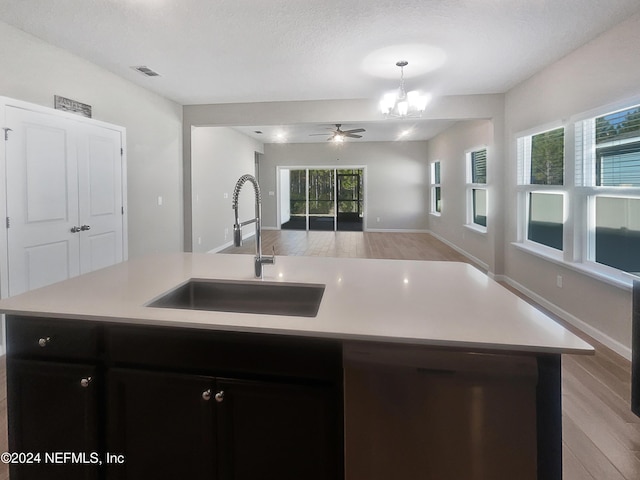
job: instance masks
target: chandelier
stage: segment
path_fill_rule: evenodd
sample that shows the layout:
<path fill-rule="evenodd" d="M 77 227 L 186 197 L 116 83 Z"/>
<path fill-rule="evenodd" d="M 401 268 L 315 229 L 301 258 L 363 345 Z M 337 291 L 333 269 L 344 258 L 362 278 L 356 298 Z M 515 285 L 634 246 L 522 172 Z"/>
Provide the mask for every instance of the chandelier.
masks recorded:
<path fill-rule="evenodd" d="M 383 114 L 387 118 L 395 118 L 420 117 L 424 111 L 431 98 L 431 94 L 422 94 L 417 91 L 406 92 L 404 81 L 404 67 L 408 65 L 407 61 L 397 61 L 396 66 L 400 67 L 400 85 L 397 91 L 388 93 L 383 96 L 380 102 L 380 108 Z"/>

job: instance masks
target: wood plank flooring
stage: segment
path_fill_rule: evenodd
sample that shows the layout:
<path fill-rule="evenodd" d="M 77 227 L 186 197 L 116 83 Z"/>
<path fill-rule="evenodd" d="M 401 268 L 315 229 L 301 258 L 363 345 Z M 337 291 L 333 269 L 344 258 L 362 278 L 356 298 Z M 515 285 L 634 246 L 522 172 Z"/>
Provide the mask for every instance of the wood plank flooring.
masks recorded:
<path fill-rule="evenodd" d="M 640 480 L 640 419 L 630 412 L 630 363 L 606 347 L 569 326 L 564 325 L 596 347 L 596 356 L 563 356 L 562 368 L 563 380 L 563 430 L 564 480 Z M 263 252 L 268 253 L 275 247 L 277 255 L 295 255 L 453 261 L 470 262 L 462 255 L 428 234 L 412 233 L 329 232 L 263 231 Z M 6 369 L 3 356 L 0 360 L 0 453 L 7 450 Z M 251 240 L 242 247 L 225 249 L 224 253 L 253 253 L 255 247 Z M 7 466 L 0 463 L 0 480 L 9 479 Z M 542 310 L 537 304 L 525 299 Z"/>
<path fill-rule="evenodd" d="M 430 260 L 470 262 L 467 258 L 431 235 L 420 233 L 337 232 L 331 232 L 280 231 L 268 230 L 262 232 L 262 250 L 264 254 L 271 254 L 274 247 L 277 255 L 318 256 L 389 259 Z M 246 241 L 242 247 L 229 247 L 220 253 L 255 253 L 255 242 L 251 239 Z"/>

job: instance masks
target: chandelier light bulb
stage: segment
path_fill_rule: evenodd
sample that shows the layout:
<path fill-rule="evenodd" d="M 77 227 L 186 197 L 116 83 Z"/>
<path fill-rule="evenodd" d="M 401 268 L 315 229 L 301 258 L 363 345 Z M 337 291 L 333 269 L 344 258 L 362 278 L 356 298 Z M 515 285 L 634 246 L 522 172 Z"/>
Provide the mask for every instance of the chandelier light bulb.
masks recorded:
<path fill-rule="evenodd" d="M 383 115 L 388 118 L 420 117 L 424 111 L 431 98 L 431 94 L 422 94 L 418 91 L 414 91 L 406 92 L 404 81 L 404 67 L 408 65 L 408 61 L 399 61 L 395 64 L 401 69 L 400 85 L 397 91 L 385 94 L 380 101 L 380 109 Z"/>

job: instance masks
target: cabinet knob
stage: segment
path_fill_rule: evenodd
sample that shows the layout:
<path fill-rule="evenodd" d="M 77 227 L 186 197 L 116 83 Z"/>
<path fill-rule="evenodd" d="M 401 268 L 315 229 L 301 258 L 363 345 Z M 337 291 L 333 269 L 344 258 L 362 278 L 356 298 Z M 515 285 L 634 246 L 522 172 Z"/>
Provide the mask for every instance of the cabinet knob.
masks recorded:
<path fill-rule="evenodd" d="M 44 348 L 45 347 L 50 343 L 51 339 L 50 337 L 43 337 L 38 340 L 38 344 L 39 346 Z"/>
<path fill-rule="evenodd" d="M 211 398 L 211 389 L 207 389 L 202 393 L 202 397 L 205 401 L 209 401 Z"/>
<path fill-rule="evenodd" d="M 80 231 L 86 231 L 91 229 L 90 225 L 85 225 L 87 224 L 80 226 Z"/>
<path fill-rule="evenodd" d="M 80 383 L 83 388 L 87 388 L 89 385 L 92 379 L 92 377 L 85 377 L 87 378 L 82 378 Z"/>
<path fill-rule="evenodd" d="M 215 398 L 216 402 L 220 403 L 223 402 L 224 398 L 224 391 L 220 391 L 215 394 Z"/>

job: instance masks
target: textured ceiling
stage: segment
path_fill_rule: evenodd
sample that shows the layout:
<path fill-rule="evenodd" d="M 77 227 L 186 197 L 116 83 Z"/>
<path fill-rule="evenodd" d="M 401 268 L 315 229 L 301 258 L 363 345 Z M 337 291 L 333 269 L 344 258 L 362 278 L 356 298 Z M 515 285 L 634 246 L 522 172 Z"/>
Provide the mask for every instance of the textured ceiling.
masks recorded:
<path fill-rule="evenodd" d="M 436 96 L 503 92 L 640 10 L 639 0 L 439 0 L 23 0 L 0 0 L 0 19 L 181 104 L 253 102 L 367 98 L 376 100 L 383 91 L 396 88 L 399 73 L 394 61 L 404 59 L 410 61 L 405 73 L 408 87 L 429 90 Z M 143 64 L 159 72 L 161 77 L 147 78 L 129 67 Z"/>

